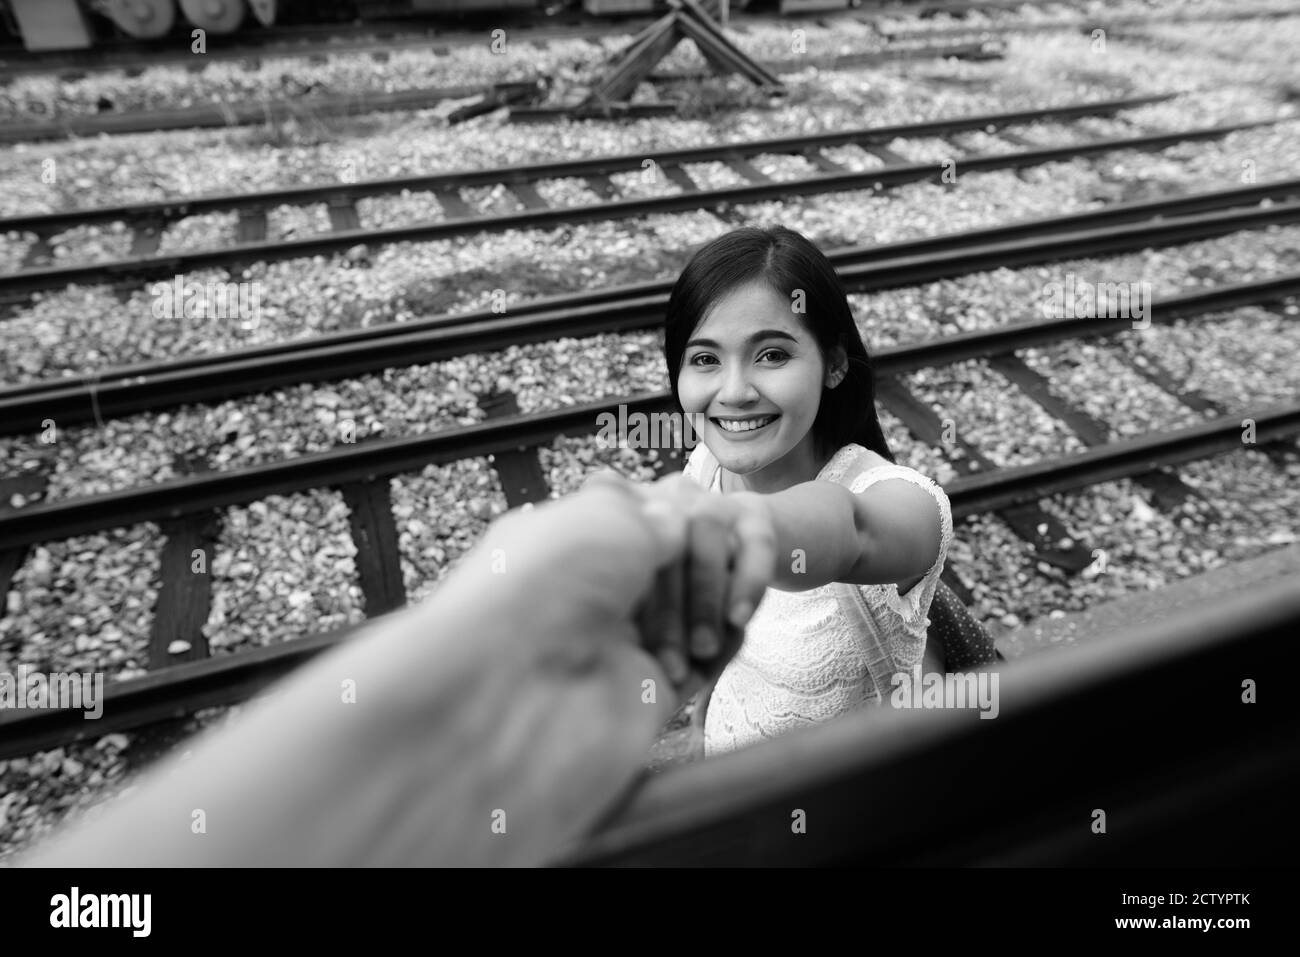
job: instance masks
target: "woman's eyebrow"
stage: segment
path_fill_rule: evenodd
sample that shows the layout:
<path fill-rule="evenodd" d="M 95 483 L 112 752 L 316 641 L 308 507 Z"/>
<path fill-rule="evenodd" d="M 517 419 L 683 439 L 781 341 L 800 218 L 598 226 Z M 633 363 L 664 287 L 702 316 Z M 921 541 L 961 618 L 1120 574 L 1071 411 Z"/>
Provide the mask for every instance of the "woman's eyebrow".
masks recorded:
<path fill-rule="evenodd" d="M 747 338 L 746 344 L 753 344 L 766 339 L 774 338 L 788 340 L 797 344 L 799 340 L 793 335 L 785 331 L 772 329 L 758 331 Z M 693 346 L 701 346 L 713 348 L 719 348 L 719 344 L 714 340 L 703 338 L 697 338 L 690 340 L 686 345 L 687 349 Z"/>

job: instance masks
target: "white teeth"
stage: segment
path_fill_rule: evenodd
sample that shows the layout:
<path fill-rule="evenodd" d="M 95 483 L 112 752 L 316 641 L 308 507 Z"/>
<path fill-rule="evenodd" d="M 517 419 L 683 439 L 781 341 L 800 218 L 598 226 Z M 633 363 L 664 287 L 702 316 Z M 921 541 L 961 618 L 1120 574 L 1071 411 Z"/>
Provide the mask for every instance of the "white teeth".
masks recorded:
<path fill-rule="evenodd" d="M 732 432 L 739 432 L 750 431 L 764 426 L 774 420 L 777 416 L 766 416 L 761 418 L 737 421 L 716 420 L 721 428 L 725 431 Z"/>

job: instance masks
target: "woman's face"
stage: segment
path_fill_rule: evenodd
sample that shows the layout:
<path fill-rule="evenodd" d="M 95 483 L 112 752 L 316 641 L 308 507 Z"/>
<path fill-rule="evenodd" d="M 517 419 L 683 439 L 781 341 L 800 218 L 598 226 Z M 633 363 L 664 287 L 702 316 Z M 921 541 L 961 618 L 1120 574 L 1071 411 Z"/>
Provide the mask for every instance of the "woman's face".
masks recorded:
<path fill-rule="evenodd" d="M 815 339 L 792 309 L 792 300 L 785 300 L 762 282 L 753 282 L 734 289 L 714 306 L 688 340 L 678 380 L 678 395 L 685 413 L 699 413 L 703 419 L 701 438 L 725 470 L 746 477 L 745 486 L 757 490 L 773 490 L 814 478 L 822 463 L 815 463 L 813 427 L 826 377 L 825 363 Z"/>

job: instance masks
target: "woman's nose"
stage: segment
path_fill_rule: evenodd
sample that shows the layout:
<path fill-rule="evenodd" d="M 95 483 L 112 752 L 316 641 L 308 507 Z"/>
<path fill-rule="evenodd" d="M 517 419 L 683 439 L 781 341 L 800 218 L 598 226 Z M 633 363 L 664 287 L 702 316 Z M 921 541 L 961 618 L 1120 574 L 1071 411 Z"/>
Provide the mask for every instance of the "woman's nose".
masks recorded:
<path fill-rule="evenodd" d="M 724 370 L 721 385 L 717 397 L 719 402 L 726 405 L 741 406 L 751 403 L 759 397 L 748 374 L 748 369 L 742 364 L 735 364 Z"/>

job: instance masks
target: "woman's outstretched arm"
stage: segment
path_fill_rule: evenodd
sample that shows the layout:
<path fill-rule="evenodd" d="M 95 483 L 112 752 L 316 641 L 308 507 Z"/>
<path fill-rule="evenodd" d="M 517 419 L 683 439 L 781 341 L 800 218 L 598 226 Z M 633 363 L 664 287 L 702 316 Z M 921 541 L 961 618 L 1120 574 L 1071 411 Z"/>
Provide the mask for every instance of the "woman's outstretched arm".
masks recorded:
<path fill-rule="evenodd" d="M 761 550 L 776 566 L 769 571 L 771 587 L 797 592 L 836 582 L 864 584 L 909 583 L 926 574 L 938 557 L 942 536 L 942 518 L 935 497 L 909 481 L 885 478 L 856 493 L 837 483 L 823 480 L 808 481 L 774 493 L 743 491 L 712 495 L 684 478 L 655 487 L 691 520 L 694 532 L 724 542 L 738 530 L 769 529 L 769 536 Z M 752 608 L 741 608 L 737 614 L 752 613 Z"/>

